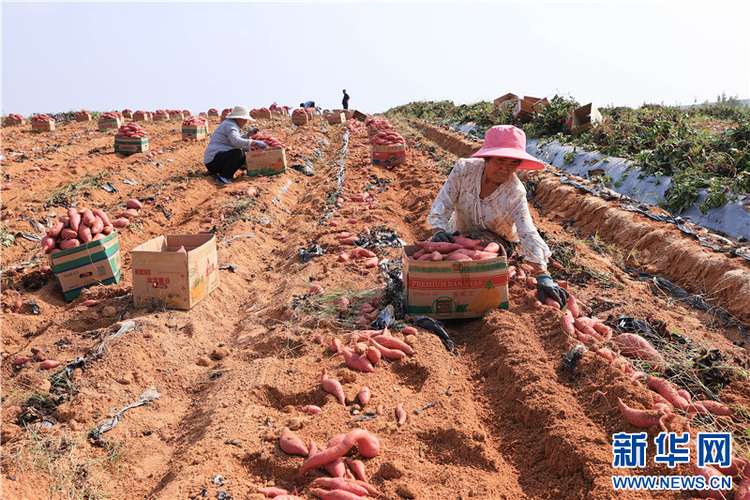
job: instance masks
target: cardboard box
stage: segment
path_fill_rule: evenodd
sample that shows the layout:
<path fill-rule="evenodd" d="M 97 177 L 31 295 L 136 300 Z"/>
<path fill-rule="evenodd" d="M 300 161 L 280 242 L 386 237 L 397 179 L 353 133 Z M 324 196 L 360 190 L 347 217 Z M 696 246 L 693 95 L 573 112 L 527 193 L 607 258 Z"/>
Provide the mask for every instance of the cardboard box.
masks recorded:
<path fill-rule="evenodd" d="M 131 119 L 133 118 L 133 113 L 131 112 L 123 112 L 122 114 L 124 118 Z"/>
<path fill-rule="evenodd" d="M 46 132 L 55 130 L 55 122 L 31 122 L 32 127 L 32 131 L 37 132 Z"/>
<path fill-rule="evenodd" d="M 499 97 L 493 101 L 494 106 L 499 108 L 503 108 L 507 107 L 511 105 L 513 100 L 518 98 L 518 96 L 512 93 L 508 93 L 500 97 Z"/>
<path fill-rule="evenodd" d="M 270 148 L 246 152 L 247 172 L 248 177 L 253 177 L 259 175 L 273 175 L 282 173 L 286 171 L 287 164 L 285 152 L 284 148 Z"/>
<path fill-rule="evenodd" d="M 261 118 L 266 119 L 270 119 L 272 116 L 271 110 L 267 112 L 251 112 L 250 115 L 253 119 L 259 119 Z"/>
<path fill-rule="evenodd" d="M 119 137 L 115 136 L 114 147 L 116 153 L 121 153 L 127 155 L 146 152 L 149 152 L 149 142 L 148 137 Z"/>
<path fill-rule="evenodd" d="M 568 113 L 565 127 L 567 131 L 573 134 L 579 134 L 594 127 L 602 122 L 602 116 L 598 109 L 594 107 L 592 102 L 576 109 L 572 113 Z"/>
<path fill-rule="evenodd" d="M 325 117 L 329 124 L 337 124 L 346 122 L 346 118 L 345 113 L 341 112 L 339 113 L 330 113 L 325 116 Z"/>
<path fill-rule="evenodd" d="M 207 296 L 219 286 L 219 276 L 215 234 L 198 234 L 196 235 L 162 235 L 136 247 L 131 251 L 133 292 L 134 303 L 136 307 L 170 308 L 188 310 Z M 187 253 L 177 252 L 183 246 Z"/>
<path fill-rule="evenodd" d="M 507 259 L 504 253 L 498 258 L 474 261 L 439 262 L 410 260 L 406 257 L 413 254 L 421 248 L 415 245 L 403 247 L 402 276 L 405 286 L 407 313 L 429 316 L 438 319 L 474 318 L 483 316 L 488 308 L 509 309 Z M 482 297 L 477 298 L 482 292 Z"/>
<path fill-rule="evenodd" d="M 76 114 L 76 116 L 75 117 L 77 122 L 84 122 L 91 121 L 92 117 L 90 114 L 81 114 L 83 115 Z"/>
<path fill-rule="evenodd" d="M 522 122 L 530 120 L 533 114 L 533 105 L 535 101 L 529 100 L 525 98 L 518 100 L 515 107 L 513 111 L 513 118 Z"/>
<path fill-rule="evenodd" d="M 207 115 L 208 116 L 213 117 L 217 117 L 219 116 L 219 112 L 217 111 L 209 111 Z"/>
<path fill-rule="evenodd" d="M 178 111 L 173 111 L 175 112 L 170 112 L 168 116 L 169 116 L 170 119 L 177 119 L 175 118 L 184 119 L 185 117 L 183 113 L 184 112 Z"/>
<path fill-rule="evenodd" d="M 330 111 L 335 114 L 342 113 L 344 114 L 345 120 L 348 120 L 352 118 L 354 113 L 354 110 L 334 109 Z"/>
<path fill-rule="evenodd" d="M 309 119 L 310 118 L 306 115 L 293 115 L 292 118 L 292 122 L 296 125 L 303 125 L 308 123 Z"/>
<path fill-rule="evenodd" d="M 142 122 L 140 121 L 146 122 L 151 121 L 151 114 L 147 112 L 148 113 L 134 113 L 133 116 L 133 120 L 136 122 Z"/>
<path fill-rule="evenodd" d="M 357 110 L 354 110 L 352 114 L 353 118 L 363 122 L 367 119 L 369 115 L 367 115 Z"/>
<path fill-rule="evenodd" d="M 115 130 L 119 129 L 123 122 L 118 118 L 117 119 L 103 120 L 98 121 L 98 129 L 103 132 L 105 131 L 114 129 Z"/>
<path fill-rule="evenodd" d="M 102 284 L 106 285 L 119 282 L 121 277 L 121 264 L 118 232 L 114 232 L 100 240 L 49 255 L 49 263 L 62 289 L 65 299 L 70 301 L 78 297 L 82 289 L 93 285 Z"/>
<path fill-rule="evenodd" d="M 207 138 L 207 131 L 205 127 L 182 127 L 181 131 L 182 133 L 182 140 L 201 140 Z"/>
<path fill-rule="evenodd" d="M 371 162 L 373 165 L 388 166 L 394 166 L 402 164 L 406 162 L 406 145 L 401 144 L 388 146 L 380 145 L 371 145 Z"/>
<path fill-rule="evenodd" d="M 23 121 L 19 120 L 7 119 L 3 121 L 3 126 L 17 126 L 23 124 Z"/>
<path fill-rule="evenodd" d="M 154 114 L 152 118 L 154 122 L 161 121 L 166 121 L 170 119 L 170 115 L 168 114 Z"/>
<path fill-rule="evenodd" d="M 545 98 L 538 100 L 532 105 L 532 109 L 534 113 L 538 113 L 541 112 L 544 107 L 548 102 L 548 98 Z"/>

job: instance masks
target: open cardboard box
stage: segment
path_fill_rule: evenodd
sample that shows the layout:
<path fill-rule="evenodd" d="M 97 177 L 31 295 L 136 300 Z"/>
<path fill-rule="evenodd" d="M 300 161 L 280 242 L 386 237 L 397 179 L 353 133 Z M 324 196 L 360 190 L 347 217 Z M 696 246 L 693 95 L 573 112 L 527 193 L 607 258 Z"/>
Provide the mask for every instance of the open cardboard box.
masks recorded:
<path fill-rule="evenodd" d="M 215 234 L 197 234 L 195 235 L 162 235 L 138 246 L 131 251 L 134 302 L 137 307 L 171 308 L 189 310 L 219 286 L 219 277 Z M 178 251 L 183 246 L 187 253 Z"/>

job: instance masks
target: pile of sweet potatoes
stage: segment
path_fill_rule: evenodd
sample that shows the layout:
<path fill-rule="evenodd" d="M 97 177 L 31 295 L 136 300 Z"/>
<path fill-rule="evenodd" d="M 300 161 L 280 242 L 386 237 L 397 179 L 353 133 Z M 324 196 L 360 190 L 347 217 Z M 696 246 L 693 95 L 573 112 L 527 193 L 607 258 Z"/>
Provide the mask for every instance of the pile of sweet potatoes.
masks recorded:
<path fill-rule="evenodd" d="M 401 134 L 394 130 L 384 130 L 379 132 L 372 137 L 370 141 L 372 145 L 379 145 L 386 146 L 397 145 L 401 145 L 405 144 L 404 138 L 401 135 Z"/>
<path fill-rule="evenodd" d="M 193 116 L 184 120 L 182 124 L 183 127 L 198 127 L 205 126 L 207 121 L 204 117 L 198 116 Z"/>
<path fill-rule="evenodd" d="M 284 143 L 269 134 L 257 133 L 249 137 L 253 140 L 257 141 L 261 141 L 265 143 L 268 149 L 284 148 L 286 147 Z M 255 151 L 261 149 L 257 146 L 251 146 L 251 151 Z"/>
<path fill-rule="evenodd" d="M 380 117 L 374 116 L 366 119 L 365 122 L 365 126 L 369 129 L 384 130 L 388 130 L 393 128 L 389 121 Z"/>
<path fill-rule="evenodd" d="M 409 256 L 409 260 L 426 261 L 463 261 L 482 260 L 496 258 L 500 255 L 500 248 L 498 244 L 493 242 L 484 245 L 482 241 L 459 236 L 455 236 L 455 243 L 443 242 L 433 242 L 428 240 L 415 242 L 421 249 Z"/>
<path fill-rule="evenodd" d="M 38 114 L 34 116 L 31 119 L 32 122 L 54 122 L 54 120 L 49 116 L 45 114 Z"/>
<path fill-rule="evenodd" d="M 234 110 L 231 108 L 225 108 L 227 109 L 223 109 L 221 113 L 221 116 L 224 117 L 228 116 Z"/>
<path fill-rule="evenodd" d="M 123 117 L 121 113 L 114 111 L 110 111 L 112 112 L 107 112 L 100 115 L 99 120 L 99 121 L 103 121 L 121 119 Z"/>
<path fill-rule="evenodd" d="M 135 123 L 130 124 L 121 126 L 115 136 L 120 137 L 147 137 L 148 135 L 146 131 L 142 129 L 139 125 Z"/>
<path fill-rule="evenodd" d="M 92 114 L 88 111 L 86 110 L 82 110 L 77 112 L 76 111 L 76 116 L 89 116 Z"/>

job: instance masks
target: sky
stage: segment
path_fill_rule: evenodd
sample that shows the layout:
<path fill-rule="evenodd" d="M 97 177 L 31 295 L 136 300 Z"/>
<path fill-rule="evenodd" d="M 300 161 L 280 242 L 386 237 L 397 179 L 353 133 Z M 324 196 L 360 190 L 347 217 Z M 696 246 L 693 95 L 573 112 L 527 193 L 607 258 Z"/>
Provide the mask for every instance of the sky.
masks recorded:
<path fill-rule="evenodd" d="M 716 101 L 718 95 L 750 99 L 750 2 L 722 0 L 694 2 L 663 0 L 643 2 L 586 1 L 411 2 L 233 2 L 229 3 L 169 2 L 10 2 L 2 0 L 2 114 L 17 113 L 25 115 L 77 111 L 188 109 L 194 114 L 213 108 L 220 110 L 240 104 L 255 109 L 273 104 L 294 106 L 311 99 L 326 109 L 340 108 L 343 88 L 351 95 L 350 108 L 373 114 L 414 101 L 450 100 L 459 105 L 487 101 L 508 93 L 541 98 L 559 95 L 599 107 L 652 104 L 681 105 Z"/>

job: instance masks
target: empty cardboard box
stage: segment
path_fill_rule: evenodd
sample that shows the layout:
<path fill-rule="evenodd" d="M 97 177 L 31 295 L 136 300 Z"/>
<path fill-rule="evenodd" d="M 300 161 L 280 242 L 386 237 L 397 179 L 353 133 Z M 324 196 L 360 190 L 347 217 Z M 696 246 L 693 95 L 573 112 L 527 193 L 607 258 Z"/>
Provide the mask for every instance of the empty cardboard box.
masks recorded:
<path fill-rule="evenodd" d="M 134 248 L 131 253 L 133 280 L 133 296 L 136 307 L 170 308 L 188 310 L 207 296 L 219 286 L 219 278 L 216 243 L 216 237 L 212 234 L 198 234 L 194 235 L 162 235 Z M 179 251 L 183 247 L 185 252 Z"/>
<path fill-rule="evenodd" d="M 594 107 L 592 102 L 576 109 L 567 115 L 566 130 L 573 134 L 579 134 L 594 127 L 602 121 L 602 116 L 598 109 Z"/>

